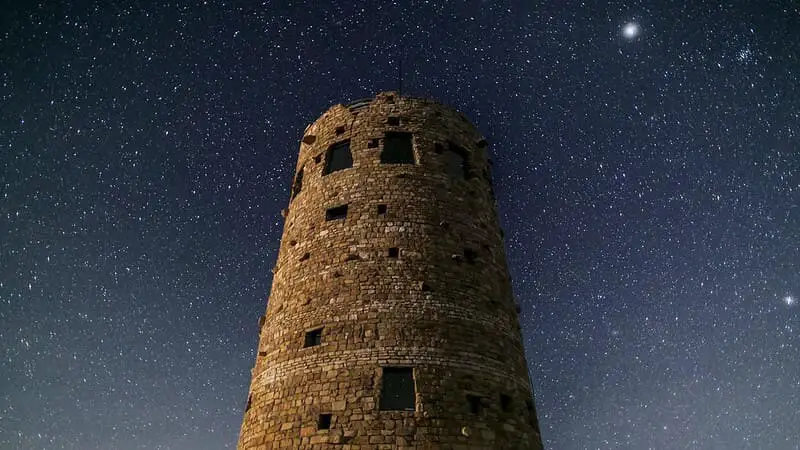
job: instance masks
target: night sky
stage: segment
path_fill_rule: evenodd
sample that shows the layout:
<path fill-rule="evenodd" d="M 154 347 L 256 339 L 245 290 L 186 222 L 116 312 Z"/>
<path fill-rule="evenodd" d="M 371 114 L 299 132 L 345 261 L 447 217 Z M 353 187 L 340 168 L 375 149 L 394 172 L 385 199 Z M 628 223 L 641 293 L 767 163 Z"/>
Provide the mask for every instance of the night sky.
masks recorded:
<path fill-rule="evenodd" d="M 497 198 L 545 444 L 548 450 L 800 449 L 800 4 L 794 1 L 630 3 L 609 8 L 572 2 L 381 2 L 310 7 L 287 2 L 192 2 L 133 7 L 121 2 L 18 2 L 2 7 L 0 27 L 0 449 L 234 449 L 257 345 L 257 318 L 264 312 L 283 224 L 282 218 L 303 129 L 330 106 L 399 88 L 398 67 L 402 59 L 403 94 L 432 97 L 465 113 L 490 141 Z"/>

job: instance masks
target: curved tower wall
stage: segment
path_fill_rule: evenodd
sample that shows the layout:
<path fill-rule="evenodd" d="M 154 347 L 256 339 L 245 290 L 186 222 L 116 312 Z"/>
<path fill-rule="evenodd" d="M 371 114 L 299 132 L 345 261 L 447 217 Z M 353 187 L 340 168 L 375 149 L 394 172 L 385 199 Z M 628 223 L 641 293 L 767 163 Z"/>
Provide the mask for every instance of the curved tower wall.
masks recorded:
<path fill-rule="evenodd" d="M 267 310 L 259 322 L 260 338 L 238 449 L 309 448 L 442 448 L 541 449 L 541 442 L 515 305 L 491 185 L 486 142 L 462 114 L 430 100 L 402 97 L 388 91 L 360 104 L 334 106 L 306 129 L 302 141 Z M 343 142 L 348 142 L 352 167 L 334 170 L 348 165 Z M 413 160 L 409 161 L 409 137 Z"/>

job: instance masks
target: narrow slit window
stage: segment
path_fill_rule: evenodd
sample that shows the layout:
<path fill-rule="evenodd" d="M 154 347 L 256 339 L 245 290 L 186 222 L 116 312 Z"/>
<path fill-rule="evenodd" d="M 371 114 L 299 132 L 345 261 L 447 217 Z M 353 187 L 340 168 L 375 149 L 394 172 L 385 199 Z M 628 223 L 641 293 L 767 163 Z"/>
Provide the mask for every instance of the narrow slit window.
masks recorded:
<path fill-rule="evenodd" d="M 506 412 L 510 412 L 512 409 L 512 400 L 510 396 L 505 394 L 500 394 L 500 404 L 502 411 Z"/>
<path fill-rule="evenodd" d="M 399 258 L 399 249 L 400 248 L 394 247 L 388 249 L 388 256 L 391 258 Z"/>
<path fill-rule="evenodd" d="M 466 397 L 467 403 L 469 407 L 470 412 L 475 415 L 480 415 L 483 409 L 482 405 L 482 401 L 481 397 L 475 395 L 467 394 Z"/>
<path fill-rule="evenodd" d="M 346 204 L 335 207 L 329 208 L 326 211 L 326 221 L 339 220 L 345 219 L 347 215 L 348 209 L 348 205 Z"/>
<path fill-rule="evenodd" d="M 326 430 L 330 429 L 332 421 L 332 414 L 330 413 L 323 413 L 325 414 L 320 414 L 318 420 L 318 430 Z"/>
<path fill-rule="evenodd" d="M 384 146 L 381 155 L 381 164 L 415 164 L 413 148 L 413 139 L 411 133 L 386 133 L 384 141 Z"/>
<path fill-rule="evenodd" d="M 252 403 L 252 394 L 248 396 L 247 405 L 246 403 L 246 408 L 245 412 L 249 411 L 251 409 Z"/>
<path fill-rule="evenodd" d="M 467 179 L 469 171 L 467 153 L 463 148 L 450 142 L 448 151 L 444 153 L 447 173 L 453 178 L 462 179 Z"/>
<path fill-rule="evenodd" d="M 413 372 L 413 368 L 409 367 L 384 367 L 382 370 L 382 383 L 380 401 L 380 410 L 390 410 L 415 411 L 415 390 Z"/>
<path fill-rule="evenodd" d="M 326 175 L 341 170 L 353 167 L 353 162 L 350 147 L 350 140 L 339 142 L 330 146 L 326 153 L 326 163 L 323 175 Z"/>
<path fill-rule="evenodd" d="M 301 167 L 296 176 L 295 181 L 292 188 L 291 201 L 301 192 L 304 173 L 304 169 L 305 168 Z"/>
<path fill-rule="evenodd" d="M 321 339 L 323 328 L 320 328 L 306 332 L 304 342 L 304 348 L 318 346 L 321 344 Z"/>
<path fill-rule="evenodd" d="M 380 215 L 385 215 L 387 211 L 387 205 L 383 204 L 381 204 L 377 206 L 377 214 Z"/>

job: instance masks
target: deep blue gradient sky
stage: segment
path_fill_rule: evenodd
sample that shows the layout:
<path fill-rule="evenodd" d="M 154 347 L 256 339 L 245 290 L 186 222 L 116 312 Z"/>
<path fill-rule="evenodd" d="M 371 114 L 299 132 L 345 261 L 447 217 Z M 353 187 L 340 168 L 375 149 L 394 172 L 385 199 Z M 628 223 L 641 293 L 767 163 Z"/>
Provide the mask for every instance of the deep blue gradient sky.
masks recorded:
<path fill-rule="evenodd" d="M 490 140 L 497 196 L 546 447 L 552 450 L 737 449 L 798 450 L 800 438 L 800 3 L 788 1 L 746 2 L 635 2 L 609 8 L 570 2 L 381 2 L 312 7 L 286 2 L 172 2 L 132 7 L 123 2 L 13 2 L 0 16 L 0 449 L 218 449 L 235 447 L 257 341 L 257 319 L 264 311 L 302 129 L 331 105 L 398 89 L 398 63 L 403 58 L 403 93 L 436 98 L 463 111 Z"/>

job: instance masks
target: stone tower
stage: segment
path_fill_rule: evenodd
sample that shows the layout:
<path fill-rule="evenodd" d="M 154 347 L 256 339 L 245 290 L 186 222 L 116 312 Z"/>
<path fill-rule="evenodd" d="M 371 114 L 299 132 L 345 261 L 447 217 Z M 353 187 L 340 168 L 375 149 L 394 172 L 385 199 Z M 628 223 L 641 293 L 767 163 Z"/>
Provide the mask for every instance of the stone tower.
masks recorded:
<path fill-rule="evenodd" d="M 332 107 L 304 131 L 266 314 L 259 322 L 260 340 L 237 449 L 542 449 L 541 440 L 513 295 L 493 195 L 486 141 L 461 113 L 434 102 L 385 92 L 372 99 Z"/>

